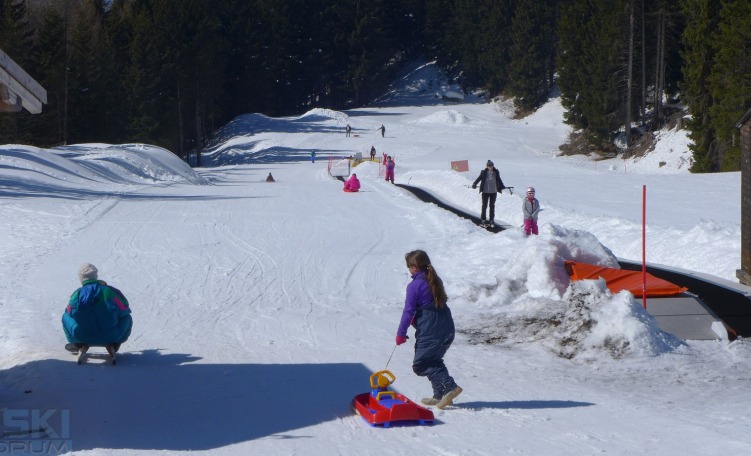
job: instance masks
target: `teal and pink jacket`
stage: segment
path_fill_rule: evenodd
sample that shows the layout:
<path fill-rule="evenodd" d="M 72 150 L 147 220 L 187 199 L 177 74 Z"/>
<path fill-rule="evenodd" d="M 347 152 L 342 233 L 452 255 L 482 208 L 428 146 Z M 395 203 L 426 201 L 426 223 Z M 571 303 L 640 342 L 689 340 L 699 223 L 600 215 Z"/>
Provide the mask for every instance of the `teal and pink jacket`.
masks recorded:
<path fill-rule="evenodd" d="M 69 343 L 83 343 L 89 345 L 100 345 L 117 344 L 127 341 L 132 328 L 131 312 L 127 299 L 118 289 L 108 285 L 103 281 L 91 280 L 83 283 L 81 287 L 72 294 L 62 318 L 63 328 Z"/>

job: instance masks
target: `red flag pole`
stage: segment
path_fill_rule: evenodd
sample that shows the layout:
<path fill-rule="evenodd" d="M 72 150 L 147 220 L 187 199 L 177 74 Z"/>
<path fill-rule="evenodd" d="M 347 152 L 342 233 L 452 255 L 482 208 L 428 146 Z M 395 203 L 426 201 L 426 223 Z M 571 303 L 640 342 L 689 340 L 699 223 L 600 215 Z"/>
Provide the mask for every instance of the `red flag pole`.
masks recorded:
<path fill-rule="evenodd" d="M 646 287 L 646 243 L 646 185 L 643 185 L 642 200 L 642 290 L 643 306 L 646 311 L 647 306 Z"/>

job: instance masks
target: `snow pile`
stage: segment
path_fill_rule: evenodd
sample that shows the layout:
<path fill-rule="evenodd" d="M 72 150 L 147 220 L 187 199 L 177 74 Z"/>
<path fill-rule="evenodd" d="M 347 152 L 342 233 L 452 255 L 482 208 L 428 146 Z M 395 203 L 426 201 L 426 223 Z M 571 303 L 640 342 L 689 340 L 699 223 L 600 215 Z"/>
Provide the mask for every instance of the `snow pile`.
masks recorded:
<path fill-rule="evenodd" d="M 523 298 L 504 311 L 466 322 L 459 328 L 459 332 L 468 335 L 470 344 L 524 344 L 528 346 L 537 344 L 547 348 L 561 358 L 594 361 L 606 356 L 616 359 L 632 357 L 651 357 L 670 352 L 683 345 L 679 339 L 661 330 L 654 320 L 627 291 L 613 295 L 607 288 L 603 280 L 572 281 L 561 300 Z"/>
<path fill-rule="evenodd" d="M 563 358 L 595 359 L 605 356 L 616 358 L 660 355 L 681 345 L 678 340 L 660 330 L 650 315 L 636 303 L 630 293 L 611 294 L 603 281 L 585 281 L 571 282 L 564 266 L 565 259 L 618 268 L 616 257 L 590 233 L 546 224 L 538 237 L 523 238 L 518 232 L 509 233 L 509 238 L 492 245 L 494 277 L 487 277 L 488 263 L 482 260 L 487 257 L 488 242 L 470 244 L 463 248 L 470 258 L 481 258 L 475 263 L 463 263 L 461 268 L 450 268 L 448 274 L 457 282 L 446 285 L 457 314 L 465 316 L 457 326 L 460 332 L 467 335 L 472 344 L 523 344 L 544 346 Z"/>
<path fill-rule="evenodd" d="M 562 301 L 526 301 L 529 307 L 484 318 L 471 326 L 459 328 L 459 332 L 468 335 L 470 344 L 540 344 L 562 358 L 592 361 L 608 356 L 617 359 L 631 357 L 650 357 L 670 352 L 683 345 L 680 340 L 660 329 L 653 319 L 626 291 L 613 296 L 602 281 L 587 280 L 572 283 Z"/>
<path fill-rule="evenodd" d="M 439 111 L 417 120 L 415 123 L 420 124 L 441 124 L 445 125 L 458 124 L 464 124 L 469 122 L 469 119 L 461 113 L 455 110 L 447 110 L 445 111 Z"/>
<path fill-rule="evenodd" d="M 59 186 L 73 188 L 82 186 L 93 189 L 113 183 L 123 185 L 182 182 L 196 184 L 208 184 L 207 180 L 199 175 L 185 163 L 172 153 L 159 147 L 141 144 L 110 145 L 102 144 L 81 144 L 72 146 L 63 146 L 53 149 L 40 149 L 35 147 L 11 145 L 0 146 L 0 177 L 13 181 L 16 186 L 29 188 L 41 184 L 48 185 L 50 178 Z"/>
<path fill-rule="evenodd" d="M 298 118 L 301 119 L 310 120 L 313 118 L 320 120 L 324 120 L 329 119 L 334 120 L 337 124 L 342 126 L 346 125 L 349 121 L 349 116 L 342 112 L 330 109 L 319 108 L 315 108 L 307 112 Z"/>

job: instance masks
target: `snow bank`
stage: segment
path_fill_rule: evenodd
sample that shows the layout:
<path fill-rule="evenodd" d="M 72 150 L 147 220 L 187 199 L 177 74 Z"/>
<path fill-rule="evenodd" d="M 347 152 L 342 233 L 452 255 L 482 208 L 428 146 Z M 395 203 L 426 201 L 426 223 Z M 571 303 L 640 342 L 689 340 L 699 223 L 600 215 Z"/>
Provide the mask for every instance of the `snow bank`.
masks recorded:
<path fill-rule="evenodd" d="M 26 146 L 8 145 L 0 146 L 0 177 L 5 177 L 22 187 L 43 183 L 47 186 L 50 178 L 59 185 L 68 187 L 79 186 L 86 188 L 107 187 L 114 183 L 119 185 L 165 183 L 178 183 L 207 184 L 207 180 L 197 174 L 184 162 L 167 150 L 153 146 L 141 144 L 108 145 L 103 144 L 81 144 L 48 149 Z"/>
<path fill-rule="evenodd" d="M 415 121 L 416 124 L 443 124 L 447 125 L 456 124 L 464 124 L 469 122 L 469 120 L 466 116 L 459 112 L 454 110 L 448 110 L 444 111 L 439 111 L 424 117 Z"/>
<path fill-rule="evenodd" d="M 484 278 L 479 269 L 489 267 L 486 260 L 463 273 L 462 284 L 446 286 L 462 315 L 473 314 L 462 319 L 458 326 L 461 333 L 468 335 L 471 344 L 523 343 L 545 347 L 559 356 L 569 359 L 597 359 L 606 356 L 616 358 L 635 356 L 653 356 L 673 350 L 680 345 L 680 341 L 660 330 L 651 316 L 635 302 L 630 293 L 624 292 L 614 295 L 606 288 L 604 281 L 583 281 L 571 282 L 564 266 L 564 261 L 568 259 L 619 268 L 616 257 L 590 233 L 547 224 L 542 227 L 540 236 L 524 237 L 517 232 L 502 235 L 508 242 L 493 248 L 494 256 L 502 267 L 497 267 L 493 284 Z M 470 255 L 487 259 L 487 246 L 481 251 L 474 252 L 475 246 L 470 246 Z M 451 270 L 454 277 L 459 271 Z"/>

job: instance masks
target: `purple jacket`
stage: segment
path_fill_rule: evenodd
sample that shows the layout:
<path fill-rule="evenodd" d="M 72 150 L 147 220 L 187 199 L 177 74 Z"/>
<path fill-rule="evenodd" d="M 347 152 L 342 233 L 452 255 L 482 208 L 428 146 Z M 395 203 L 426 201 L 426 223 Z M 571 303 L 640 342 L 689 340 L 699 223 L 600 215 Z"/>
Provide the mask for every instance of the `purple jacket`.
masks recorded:
<path fill-rule="evenodd" d="M 406 337 L 408 328 L 418 308 L 434 307 L 434 303 L 433 296 L 427 281 L 424 270 L 412 275 L 412 281 L 407 286 L 405 303 L 400 323 L 397 332 L 398 336 Z"/>

